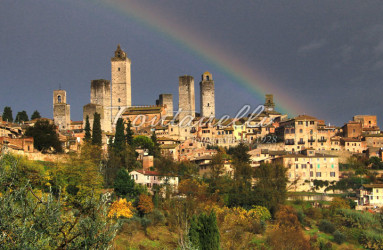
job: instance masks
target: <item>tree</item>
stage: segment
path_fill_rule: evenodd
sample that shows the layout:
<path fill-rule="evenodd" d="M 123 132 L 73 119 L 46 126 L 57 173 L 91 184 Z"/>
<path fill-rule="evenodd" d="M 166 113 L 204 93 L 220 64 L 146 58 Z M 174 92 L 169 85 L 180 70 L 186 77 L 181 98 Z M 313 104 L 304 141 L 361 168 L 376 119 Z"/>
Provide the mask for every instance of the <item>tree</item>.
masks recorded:
<path fill-rule="evenodd" d="M 52 148 L 57 152 L 62 152 L 62 147 L 58 137 L 58 134 L 56 132 L 56 127 L 54 124 L 50 124 L 49 121 L 45 120 L 40 120 L 35 123 L 33 127 L 28 127 L 26 131 L 26 136 L 30 136 L 33 137 L 34 141 L 34 147 L 40 151 L 45 152 Z"/>
<path fill-rule="evenodd" d="M 41 117 L 40 113 L 38 112 L 40 111 L 35 110 L 32 115 L 31 118 L 31 120 L 40 119 Z"/>
<path fill-rule="evenodd" d="M 220 249 L 220 235 L 219 230 L 217 224 L 216 215 L 214 211 L 211 211 L 209 215 L 203 213 L 198 216 L 198 220 L 195 216 L 191 221 L 191 225 L 189 231 L 189 238 L 193 246 L 199 249 L 204 250 L 209 250 Z"/>
<path fill-rule="evenodd" d="M 29 119 L 26 111 L 24 110 L 22 111 L 17 113 L 16 117 L 15 122 L 20 123 L 25 122 L 23 121 L 28 121 Z"/>
<path fill-rule="evenodd" d="M 0 172 L 0 213 L 1 249 L 84 249 L 84 247 L 91 249 L 106 249 L 110 248 L 119 227 L 119 223 L 114 223 L 107 218 L 107 199 L 92 195 L 86 198 L 86 202 L 87 209 L 83 210 L 73 210 L 64 202 L 65 198 L 59 194 L 57 198 L 52 192 L 44 193 L 35 186 L 32 186 L 28 178 L 24 178 L 18 168 L 18 159 L 11 157 L 6 157 L 10 160 L 9 164 L 5 161 L 1 161 Z"/>
<path fill-rule="evenodd" d="M 134 134 L 131 128 L 132 127 L 131 122 L 128 118 L 128 122 L 126 130 L 126 141 L 128 145 L 133 146 L 133 134 Z"/>
<path fill-rule="evenodd" d="M 110 208 L 108 215 L 109 218 L 118 218 L 122 217 L 129 218 L 133 217 L 133 211 L 132 213 L 133 208 L 132 203 L 127 201 L 124 197 L 124 199 L 120 198 L 114 202 L 113 203 Z"/>
<path fill-rule="evenodd" d="M 101 115 L 96 112 L 94 115 L 93 127 L 92 142 L 93 145 L 97 145 L 101 146 L 102 144 L 102 138 L 101 121 Z"/>
<path fill-rule="evenodd" d="M 154 145 L 153 141 L 151 139 L 146 136 L 138 136 L 134 138 L 133 143 L 135 147 L 148 150 L 150 152 L 152 152 Z"/>
<path fill-rule="evenodd" d="M 13 118 L 12 111 L 11 107 L 7 106 L 4 109 L 2 117 L 3 121 L 13 122 Z"/>
<path fill-rule="evenodd" d="M 149 153 L 151 155 L 152 155 L 157 158 L 161 157 L 161 153 L 159 144 L 158 144 L 156 135 L 155 130 L 152 132 L 151 139 L 153 143 L 153 147 Z"/>
<path fill-rule="evenodd" d="M 286 191 L 287 179 L 287 169 L 281 165 L 277 164 L 261 164 L 261 166 L 256 169 L 253 176 L 257 179 L 254 189 L 255 203 L 264 206 L 268 208 L 272 214 L 275 214 L 279 206 L 285 202 L 287 190 Z"/>
<path fill-rule="evenodd" d="M 117 195 L 122 197 L 125 196 L 133 197 L 136 195 L 134 187 L 135 185 L 135 181 L 134 181 L 126 170 L 121 168 L 118 172 L 114 183 L 114 190 Z"/>
<path fill-rule="evenodd" d="M 87 114 L 86 118 L 85 127 L 85 132 L 84 141 L 86 142 L 90 142 L 91 140 L 91 131 L 90 126 L 89 117 Z"/>
<path fill-rule="evenodd" d="M 116 130 L 114 140 L 112 147 L 115 152 L 120 152 L 124 150 L 126 145 L 125 143 L 124 126 L 124 122 L 122 118 L 119 118 L 116 125 Z"/>
<path fill-rule="evenodd" d="M 142 194 L 139 196 L 139 200 L 138 205 L 137 207 L 141 214 L 147 214 L 152 212 L 154 208 L 154 205 L 151 196 L 150 196 L 146 194 Z"/>
<path fill-rule="evenodd" d="M 287 206 L 281 206 L 275 216 L 276 220 L 276 226 L 273 230 L 268 233 L 267 240 L 268 244 L 274 249 L 284 249 L 288 250 L 301 249 L 310 249 L 309 241 L 302 232 L 300 223 L 296 214 L 296 212 L 293 207 Z"/>

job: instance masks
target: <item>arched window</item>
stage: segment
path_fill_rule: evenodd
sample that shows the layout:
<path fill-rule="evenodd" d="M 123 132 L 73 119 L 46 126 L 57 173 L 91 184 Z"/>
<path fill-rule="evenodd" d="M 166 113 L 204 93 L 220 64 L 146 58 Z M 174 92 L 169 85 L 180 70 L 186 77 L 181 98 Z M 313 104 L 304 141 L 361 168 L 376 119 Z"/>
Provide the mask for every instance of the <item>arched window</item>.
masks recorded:
<path fill-rule="evenodd" d="M 61 103 L 62 101 L 61 95 L 58 95 L 57 97 L 58 103 Z"/>
<path fill-rule="evenodd" d="M 119 97 L 118 100 L 119 104 L 121 101 L 121 99 Z"/>
<path fill-rule="evenodd" d="M 209 80 L 209 76 L 207 74 L 206 79 L 208 82 Z"/>

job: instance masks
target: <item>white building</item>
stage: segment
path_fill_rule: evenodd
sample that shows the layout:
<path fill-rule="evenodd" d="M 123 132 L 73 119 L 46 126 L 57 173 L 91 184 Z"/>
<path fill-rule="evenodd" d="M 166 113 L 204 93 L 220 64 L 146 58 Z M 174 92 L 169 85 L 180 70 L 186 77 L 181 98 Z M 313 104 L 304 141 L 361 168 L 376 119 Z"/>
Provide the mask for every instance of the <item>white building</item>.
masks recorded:
<path fill-rule="evenodd" d="M 135 170 L 130 172 L 131 177 L 135 180 L 135 182 L 139 184 L 144 185 L 150 190 L 157 185 L 162 185 L 167 184 L 171 186 L 176 190 L 178 186 L 179 178 L 176 176 L 165 175 L 161 173 L 155 171 L 141 170 Z"/>

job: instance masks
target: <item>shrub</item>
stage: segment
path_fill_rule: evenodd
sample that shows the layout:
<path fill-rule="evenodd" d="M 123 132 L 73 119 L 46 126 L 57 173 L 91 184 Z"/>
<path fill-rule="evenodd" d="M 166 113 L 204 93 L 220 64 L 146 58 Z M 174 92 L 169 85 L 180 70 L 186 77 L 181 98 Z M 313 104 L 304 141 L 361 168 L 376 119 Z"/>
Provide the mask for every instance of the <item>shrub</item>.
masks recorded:
<path fill-rule="evenodd" d="M 380 224 L 375 215 L 365 212 L 358 211 L 347 209 L 342 209 L 337 212 L 341 215 L 340 217 L 342 224 L 347 227 L 352 228 L 365 229 L 371 227 L 371 226 L 376 227 Z"/>
<path fill-rule="evenodd" d="M 326 220 L 321 220 L 318 226 L 319 230 L 323 232 L 332 234 L 336 229 L 335 227 L 330 221 Z"/>
<path fill-rule="evenodd" d="M 319 220 L 323 218 L 322 212 L 320 208 L 316 208 L 313 207 L 306 209 L 304 212 L 308 217 L 315 220 Z"/>
<path fill-rule="evenodd" d="M 333 233 L 334 241 L 335 242 L 340 245 L 341 244 L 346 240 L 346 239 L 345 235 L 340 232 L 340 231 L 337 230 Z"/>
<path fill-rule="evenodd" d="M 364 247 L 368 249 L 383 249 L 383 235 L 372 231 L 365 231 L 361 236 L 359 240 L 359 243 Z"/>

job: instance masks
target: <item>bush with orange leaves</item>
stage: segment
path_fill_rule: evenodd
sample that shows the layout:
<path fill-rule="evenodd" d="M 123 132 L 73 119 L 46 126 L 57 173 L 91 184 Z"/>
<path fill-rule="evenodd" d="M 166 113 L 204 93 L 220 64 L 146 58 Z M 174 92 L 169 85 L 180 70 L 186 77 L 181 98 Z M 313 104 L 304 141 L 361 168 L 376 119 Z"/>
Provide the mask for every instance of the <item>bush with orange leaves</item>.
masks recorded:
<path fill-rule="evenodd" d="M 200 200 L 206 200 L 207 196 L 207 190 L 208 186 L 207 184 L 203 182 L 201 183 L 194 179 L 185 179 L 180 182 L 178 186 L 178 192 L 185 195 L 189 198 L 193 198 L 191 197 L 197 198 Z"/>
<path fill-rule="evenodd" d="M 139 211 L 143 214 L 147 214 L 152 212 L 154 208 L 154 205 L 151 196 L 145 194 L 141 194 L 139 197 L 138 207 L 137 205 L 137 207 Z"/>
<path fill-rule="evenodd" d="M 119 198 L 121 199 L 114 201 L 110 207 L 108 215 L 109 218 L 117 218 L 121 217 L 130 218 L 133 216 L 133 207 L 131 202 L 129 201 L 128 203 L 127 201 L 124 197 L 124 199 Z"/>
<path fill-rule="evenodd" d="M 276 220 L 276 224 L 273 230 L 268 233 L 267 241 L 269 245 L 273 249 L 289 250 L 302 249 L 310 249 L 310 244 L 309 240 L 304 235 L 302 231 L 300 223 L 297 216 L 294 208 L 290 206 L 281 206 L 275 216 Z"/>

